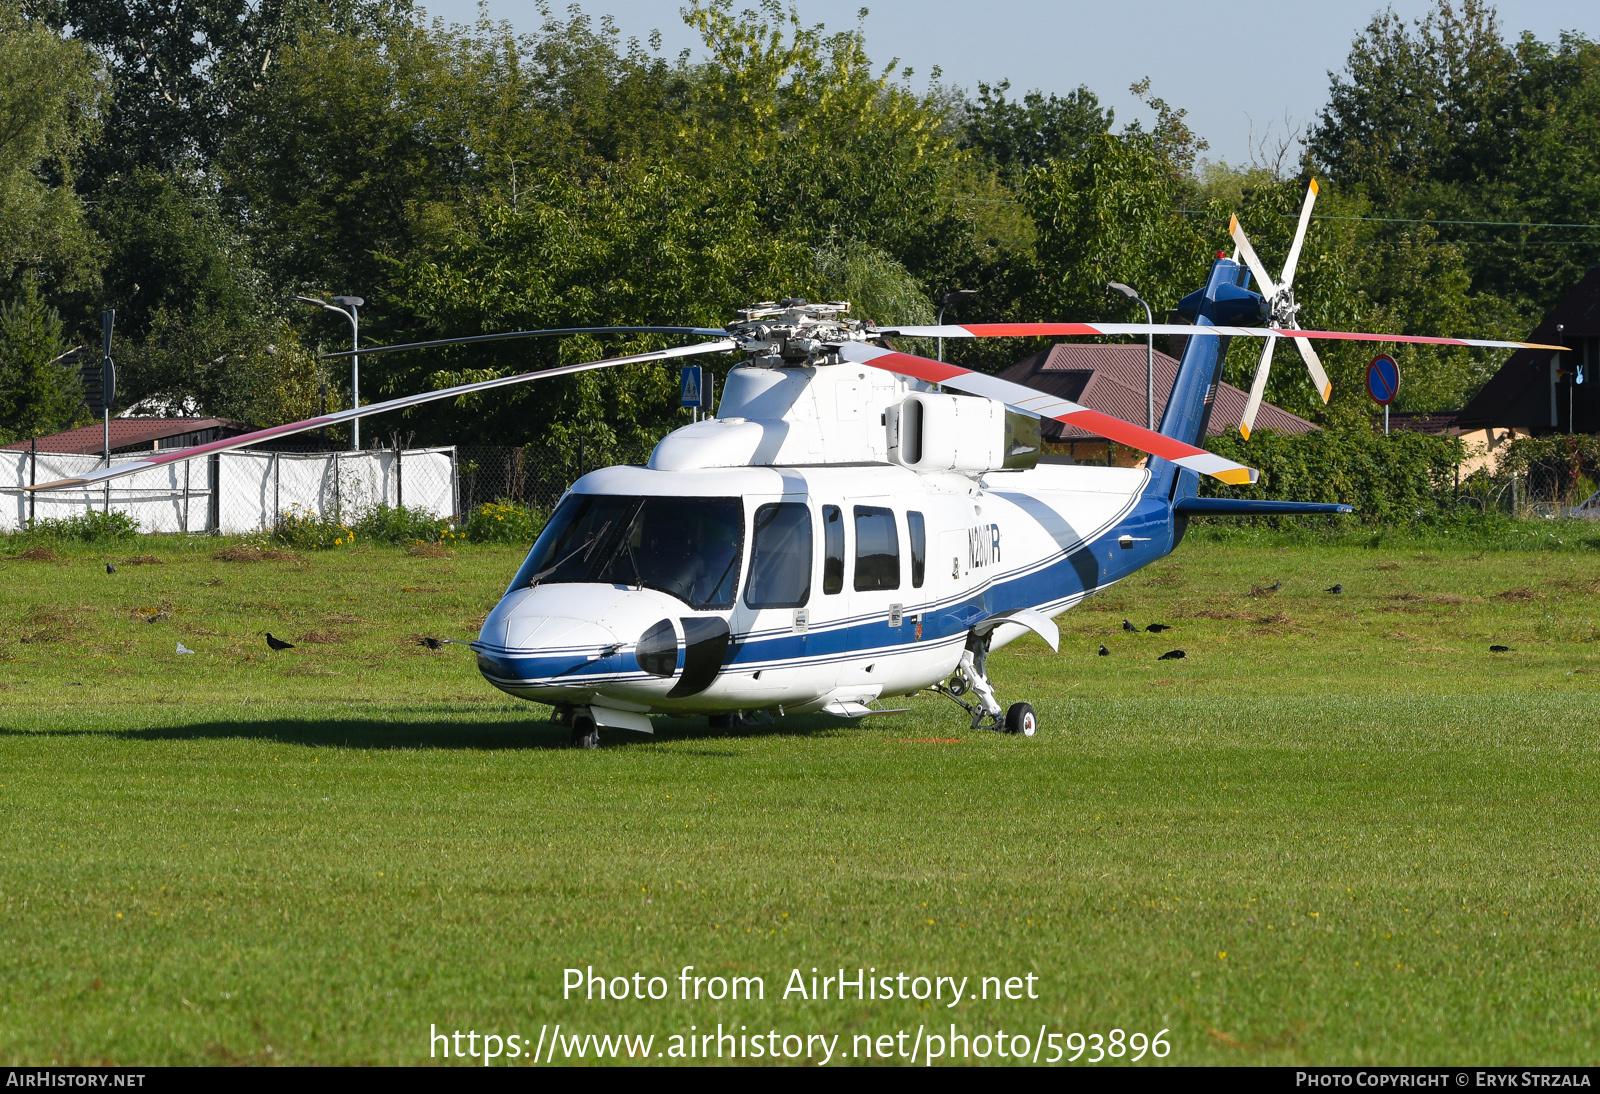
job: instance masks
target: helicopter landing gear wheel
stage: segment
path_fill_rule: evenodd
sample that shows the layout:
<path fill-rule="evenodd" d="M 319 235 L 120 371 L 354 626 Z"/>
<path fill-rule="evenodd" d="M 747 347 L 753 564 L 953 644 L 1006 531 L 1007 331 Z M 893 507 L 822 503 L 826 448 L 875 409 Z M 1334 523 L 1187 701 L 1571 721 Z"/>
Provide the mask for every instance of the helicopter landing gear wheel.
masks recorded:
<path fill-rule="evenodd" d="M 585 715 L 575 715 L 572 722 L 571 747 L 583 749 L 598 749 L 600 745 L 600 737 L 599 730 L 592 717 Z"/>
<path fill-rule="evenodd" d="M 1020 702 L 1011 705 L 1007 711 L 1004 721 L 1004 731 L 1009 734 L 1019 734 L 1026 737 L 1033 737 L 1037 731 L 1037 717 L 1031 705 Z"/>

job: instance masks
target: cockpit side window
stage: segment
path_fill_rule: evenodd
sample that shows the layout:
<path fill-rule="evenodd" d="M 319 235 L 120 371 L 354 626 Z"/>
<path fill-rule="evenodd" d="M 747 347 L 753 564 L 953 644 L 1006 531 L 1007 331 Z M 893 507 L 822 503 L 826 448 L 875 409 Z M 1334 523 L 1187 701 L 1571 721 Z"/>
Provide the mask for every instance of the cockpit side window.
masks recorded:
<path fill-rule="evenodd" d="M 824 531 L 823 591 L 827 596 L 842 592 L 844 581 L 845 555 L 844 527 L 841 509 L 833 505 L 826 505 L 822 507 Z"/>
<path fill-rule="evenodd" d="M 900 564 L 897 529 L 893 511 L 887 508 L 868 506 L 854 506 L 856 545 L 854 588 L 859 591 L 899 589 L 900 585 Z"/>
<path fill-rule="evenodd" d="M 784 502 L 764 504 L 757 509 L 753 521 L 752 553 L 745 593 L 746 604 L 752 608 L 796 608 L 805 606 L 809 598 L 812 563 L 812 522 L 809 508 L 805 503 Z"/>

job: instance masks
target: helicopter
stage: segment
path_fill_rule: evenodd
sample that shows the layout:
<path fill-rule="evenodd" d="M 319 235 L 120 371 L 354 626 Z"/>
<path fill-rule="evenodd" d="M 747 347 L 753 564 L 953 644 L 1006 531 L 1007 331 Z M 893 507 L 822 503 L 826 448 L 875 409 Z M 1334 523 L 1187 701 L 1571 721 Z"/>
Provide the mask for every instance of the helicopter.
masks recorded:
<path fill-rule="evenodd" d="M 664 435 L 645 464 L 589 471 L 569 487 L 471 646 L 485 681 L 511 696 L 550 706 L 575 747 L 598 748 L 601 728 L 653 733 L 650 715 L 708 716 L 714 724 L 820 712 L 850 720 L 902 710 L 873 704 L 931 689 L 961 707 L 971 728 L 1034 737 L 1040 720 L 1029 702 L 1002 703 L 988 675 L 988 657 L 1030 631 L 1058 651 L 1057 616 L 1177 548 L 1193 516 L 1350 513 L 1350 505 L 1199 497 L 1200 474 L 1234 485 L 1257 481 L 1257 472 L 1202 448 L 1228 344 L 1235 337 L 1267 339 L 1253 391 L 1261 389 L 1277 337 L 1527 348 L 1529 343 L 1300 329 L 1289 285 L 1310 217 L 1308 200 L 1280 286 L 1270 281 L 1236 220 L 1231 228 L 1240 253 L 1214 258 L 1205 284 L 1178 303 L 1179 324 L 1029 323 L 883 327 L 851 317 L 849 302 L 790 299 L 754 303 L 724 328 L 633 326 L 516 331 L 361 349 L 363 355 L 535 336 L 653 334 L 705 339 L 691 344 L 485 380 L 328 414 L 35 486 L 42 491 L 89 487 L 156 467 L 388 411 L 587 370 L 742 351 L 747 357 L 728 372 L 717 414 Z M 1162 420 L 1154 431 L 1014 383 L 898 350 L 893 339 L 1149 334 L 1189 336 Z M 1041 463 L 1043 418 L 1059 420 L 1149 454 L 1142 468 Z"/>

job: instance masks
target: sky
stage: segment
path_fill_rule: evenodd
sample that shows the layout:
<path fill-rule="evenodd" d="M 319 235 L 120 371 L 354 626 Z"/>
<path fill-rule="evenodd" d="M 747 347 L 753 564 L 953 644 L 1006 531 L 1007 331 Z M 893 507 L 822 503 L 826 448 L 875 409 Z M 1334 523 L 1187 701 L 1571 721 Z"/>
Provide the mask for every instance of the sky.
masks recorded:
<path fill-rule="evenodd" d="M 944 82 L 970 89 L 1009 78 L 1015 91 L 1035 89 L 1062 94 L 1086 84 L 1115 113 L 1118 125 L 1153 116 L 1127 91 L 1130 84 L 1149 75 L 1152 94 L 1188 111 L 1191 127 L 1211 145 L 1203 158 L 1248 165 L 1254 144 L 1272 146 L 1289 130 L 1304 129 L 1326 102 L 1330 71 L 1342 70 L 1354 39 L 1384 4 L 1377 0 L 1325 0 L 1317 4 L 1283 0 L 1209 0 L 1205 3 L 1150 0 L 1135 3 L 1017 0 L 985 4 L 935 0 L 796 0 L 802 22 L 840 30 L 854 27 L 860 7 L 870 9 L 864 24 L 869 55 L 880 65 L 895 58 L 914 69 L 913 86 L 921 88 L 938 65 Z M 1552 42 L 1566 29 L 1600 39 L 1600 5 L 1590 0 L 1503 0 L 1497 5 L 1504 34 L 1512 39 L 1525 30 Z M 675 0 L 583 0 L 582 9 L 596 19 L 611 14 L 624 35 L 646 41 L 652 29 L 661 31 L 663 53 L 672 58 L 685 48 L 698 51 L 699 38 L 683 24 Z M 536 4 L 527 0 L 486 0 L 489 16 L 530 32 L 542 21 Z M 477 0 L 420 0 L 431 16 L 468 23 L 477 18 Z M 1410 21 L 1434 7 L 1430 0 L 1391 0 L 1393 10 Z M 552 0 L 557 13 L 566 10 L 561 0 Z M 757 4 L 735 0 L 736 9 Z"/>

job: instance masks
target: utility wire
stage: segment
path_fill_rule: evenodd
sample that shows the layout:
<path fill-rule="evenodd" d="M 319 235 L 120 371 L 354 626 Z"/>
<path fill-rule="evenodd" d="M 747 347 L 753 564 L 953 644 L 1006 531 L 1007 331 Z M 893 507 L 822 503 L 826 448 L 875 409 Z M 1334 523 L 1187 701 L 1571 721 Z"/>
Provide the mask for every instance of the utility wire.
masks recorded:
<path fill-rule="evenodd" d="M 1507 227 L 1530 229 L 1553 228 L 1588 230 L 1600 230 L 1600 223 L 1572 223 L 1505 221 L 1452 220 L 1440 219 L 1366 217 L 1327 215 L 1313 215 L 1312 220 L 1318 220 L 1408 224 Z M 958 196 L 955 200 L 974 203 L 1021 204 L 1010 199 L 990 199 L 962 196 Z M 1180 209 L 1180 215 L 1207 215 L 1209 210 Z M 1298 214 L 1285 213 L 1279 215 L 1285 219 L 1298 219 Z M 1574 245 L 1600 241 L 1567 241 Z M 1471 243 L 1476 241 L 1445 241 Z M 1497 243 L 1503 241 L 1483 241 Z"/>

